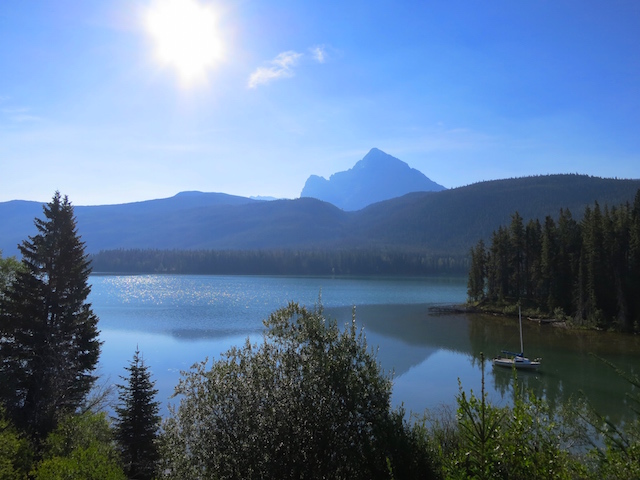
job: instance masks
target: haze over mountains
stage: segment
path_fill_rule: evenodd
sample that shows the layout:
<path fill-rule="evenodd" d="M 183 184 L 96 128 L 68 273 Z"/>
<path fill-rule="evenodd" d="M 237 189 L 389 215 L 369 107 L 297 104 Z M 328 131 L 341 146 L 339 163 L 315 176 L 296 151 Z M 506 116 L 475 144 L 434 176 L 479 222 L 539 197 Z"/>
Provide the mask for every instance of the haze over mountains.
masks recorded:
<path fill-rule="evenodd" d="M 431 180 L 421 172 L 410 167 L 404 162 L 376 148 L 372 148 L 363 159 L 356 163 L 352 169 L 334 174 L 328 180 L 320 176 L 312 175 L 307 180 L 301 193 L 301 197 L 311 197 L 328 202 L 344 210 L 351 211 L 359 210 L 374 203 L 399 197 L 411 192 L 428 191 L 442 191 L 446 188 Z"/>
<path fill-rule="evenodd" d="M 311 198 L 288 200 L 262 201 L 217 193 L 184 192 L 171 198 L 119 205 L 75 207 L 79 232 L 86 244 L 88 254 L 103 250 L 124 249 L 304 250 L 313 249 L 364 249 L 386 251 L 417 251 L 437 255 L 466 255 L 471 247 L 481 238 L 487 239 L 498 226 L 508 224 L 512 213 L 517 210 L 525 220 L 557 215 L 561 208 L 568 208 L 578 219 L 587 205 L 593 206 L 594 201 L 610 205 L 632 202 L 640 186 L 640 180 L 603 179 L 581 175 L 553 175 L 492 181 L 436 192 L 417 192 L 377 203 L 357 211 L 345 211 L 327 202 Z M 42 205 L 37 202 L 13 201 L 0 203 L 0 248 L 5 256 L 18 254 L 17 244 L 35 233 L 33 218 L 42 216 Z"/>

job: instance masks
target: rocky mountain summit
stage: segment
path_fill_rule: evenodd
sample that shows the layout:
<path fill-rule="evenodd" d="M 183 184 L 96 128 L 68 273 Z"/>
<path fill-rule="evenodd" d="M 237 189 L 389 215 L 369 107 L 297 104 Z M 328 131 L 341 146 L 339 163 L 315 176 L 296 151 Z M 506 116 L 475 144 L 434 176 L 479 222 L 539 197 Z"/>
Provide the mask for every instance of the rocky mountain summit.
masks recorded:
<path fill-rule="evenodd" d="M 315 174 L 309 177 L 301 193 L 301 197 L 311 197 L 328 202 L 346 211 L 352 211 L 359 210 L 371 204 L 405 195 L 412 192 L 441 191 L 447 188 L 434 182 L 418 170 L 412 168 L 406 163 L 376 148 L 372 148 L 363 159 L 359 161 L 350 170 L 334 173 L 328 180 Z"/>

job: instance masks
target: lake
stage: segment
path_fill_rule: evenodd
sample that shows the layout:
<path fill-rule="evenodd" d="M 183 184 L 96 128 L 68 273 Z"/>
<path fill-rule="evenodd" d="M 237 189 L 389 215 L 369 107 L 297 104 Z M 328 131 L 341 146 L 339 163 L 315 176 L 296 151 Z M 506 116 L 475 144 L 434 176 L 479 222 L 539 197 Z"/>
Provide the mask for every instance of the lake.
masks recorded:
<path fill-rule="evenodd" d="M 454 406 L 460 380 L 464 389 L 479 393 L 481 384 L 481 352 L 490 358 L 503 350 L 519 350 L 519 334 L 517 318 L 455 314 L 439 315 L 430 311 L 430 307 L 464 302 L 466 298 L 466 277 L 387 278 L 150 275 L 91 275 L 92 291 L 89 298 L 98 317 L 103 344 L 98 373 L 105 384 L 120 383 L 137 345 L 151 369 L 165 414 L 169 398 L 178 382 L 181 371 L 206 358 L 215 359 L 232 345 L 240 345 L 248 337 L 254 342 L 260 341 L 264 320 L 270 313 L 292 301 L 312 307 L 321 299 L 327 317 L 336 318 L 341 325 L 350 322 L 354 305 L 358 323 L 364 327 L 368 345 L 377 349 L 377 356 L 383 368 L 394 375 L 393 403 L 403 403 L 408 411 L 419 412 L 442 405 Z M 523 320 L 525 351 L 530 356 L 544 358 L 540 372 L 520 372 L 518 381 L 554 404 L 583 392 L 596 408 L 617 421 L 626 418 L 628 410 L 625 395 L 631 391 L 630 386 L 592 353 L 607 359 L 629 372 L 637 374 L 640 367 L 640 341 L 638 337 L 599 332 L 570 331 Z M 490 401 L 502 405 L 509 401 L 511 394 L 511 372 L 507 369 L 495 369 L 487 361 L 485 381 Z"/>

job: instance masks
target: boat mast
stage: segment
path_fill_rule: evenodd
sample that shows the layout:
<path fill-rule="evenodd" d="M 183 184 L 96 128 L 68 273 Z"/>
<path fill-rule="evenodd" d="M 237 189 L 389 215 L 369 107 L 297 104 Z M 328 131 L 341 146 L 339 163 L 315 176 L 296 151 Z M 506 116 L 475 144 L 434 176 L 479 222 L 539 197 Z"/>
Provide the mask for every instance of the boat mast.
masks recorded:
<path fill-rule="evenodd" d="M 521 315 L 521 308 L 519 304 L 519 321 L 520 335 L 521 353 L 522 354 L 524 353 L 523 344 L 522 322 Z"/>

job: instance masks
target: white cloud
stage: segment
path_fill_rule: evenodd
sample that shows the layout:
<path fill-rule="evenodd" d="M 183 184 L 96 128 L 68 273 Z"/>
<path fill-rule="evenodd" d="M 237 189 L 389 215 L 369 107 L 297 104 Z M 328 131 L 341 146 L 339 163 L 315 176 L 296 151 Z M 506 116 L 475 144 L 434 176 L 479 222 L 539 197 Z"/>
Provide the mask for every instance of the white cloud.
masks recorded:
<path fill-rule="evenodd" d="M 321 46 L 318 46 L 310 48 L 311 53 L 314 59 L 319 63 L 323 63 L 326 61 L 327 57 L 327 53 L 325 48 L 322 44 Z"/>
<path fill-rule="evenodd" d="M 269 62 L 269 66 L 257 68 L 249 77 L 248 86 L 250 88 L 255 88 L 260 85 L 268 83 L 273 80 L 290 77 L 294 75 L 293 68 L 298 62 L 303 55 L 300 53 L 293 51 L 287 51 L 281 53 L 273 60 Z"/>
<path fill-rule="evenodd" d="M 30 114 L 30 109 L 25 107 L 9 107 L 0 109 L 0 112 L 9 120 L 13 122 L 26 122 L 39 121 L 43 119 L 38 116 Z"/>

